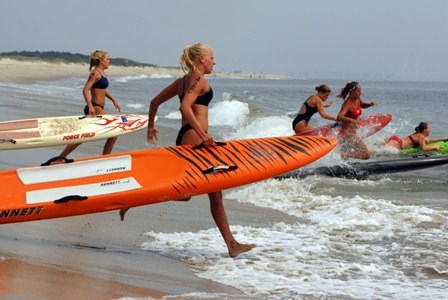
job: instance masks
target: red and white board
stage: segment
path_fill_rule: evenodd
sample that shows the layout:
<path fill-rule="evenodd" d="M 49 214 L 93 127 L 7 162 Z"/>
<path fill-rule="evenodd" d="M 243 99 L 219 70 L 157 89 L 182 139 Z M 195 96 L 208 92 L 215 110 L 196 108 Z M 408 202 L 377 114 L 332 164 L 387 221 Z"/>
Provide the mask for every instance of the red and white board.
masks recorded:
<path fill-rule="evenodd" d="M 359 123 L 358 134 L 363 137 L 367 137 L 372 135 L 380 130 L 386 126 L 392 119 L 392 115 L 388 114 L 375 114 L 370 116 L 362 117 L 358 118 Z M 308 131 L 301 132 L 295 135 L 302 136 L 315 136 L 336 137 L 339 135 L 341 127 L 339 123 L 333 123 L 328 125 L 314 128 Z"/>
<path fill-rule="evenodd" d="M 10 150 L 53 146 L 89 142 L 113 137 L 137 131 L 147 127 L 148 119 L 148 115 L 126 114 L 107 114 L 95 117 L 83 116 L 71 116 L 40 118 L 19 120 L 0 122 L 0 150 Z"/>

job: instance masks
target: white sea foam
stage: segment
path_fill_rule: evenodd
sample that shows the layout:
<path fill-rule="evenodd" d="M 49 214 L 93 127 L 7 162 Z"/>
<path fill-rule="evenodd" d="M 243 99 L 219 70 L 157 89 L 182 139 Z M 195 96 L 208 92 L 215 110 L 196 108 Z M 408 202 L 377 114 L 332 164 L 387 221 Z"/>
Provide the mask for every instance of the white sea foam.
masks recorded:
<path fill-rule="evenodd" d="M 163 73 L 159 73 L 161 74 L 154 74 L 150 75 L 150 78 L 153 79 L 158 79 L 175 78 L 172 75 Z"/>
<path fill-rule="evenodd" d="M 291 128 L 291 122 L 289 118 L 285 116 L 270 116 L 268 117 L 262 117 L 258 118 L 247 124 L 236 129 L 236 131 L 226 136 L 226 139 L 256 138 L 260 137 L 264 137 L 285 136 L 294 134 Z"/>
<path fill-rule="evenodd" d="M 211 107 L 209 112 L 210 126 L 228 126 L 234 128 L 238 128 L 245 123 L 250 112 L 248 104 L 237 100 L 226 100 L 217 103 Z"/>
<path fill-rule="evenodd" d="M 148 75 L 144 74 L 128 76 L 123 76 L 114 78 L 113 80 L 117 82 L 124 83 L 137 80 L 152 79 L 172 78 L 173 78 L 173 76 L 169 74 L 161 73 L 159 74 L 154 74 Z"/>
<path fill-rule="evenodd" d="M 291 123 L 290 117 L 282 116 L 260 117 L 250 121 L 250 115 L 251 113 L 249 104 L 238 100 L 224 100 L 210 107 L 209 114 L 210 126 L 231 128 L 232 130 L 226 132 L 224 139 L 237 139 L 248 138 L 267 137 L 291 135 L 293 133 L 291 127 L 290 129 Z M 165 115 L 165 118 L 172 119 L 181 119 L 181 115 L 179 111 L 175 110 Z"/>
<path fill-rule="evenodd" d="M 170 119 L 176 120 L 180 120 L 181 119 L 181 115 L 180 111 L 173 111 L 165 115 L 165 118 Z"/>
<path fill-rule="evenodd" d="M 131 81 L 137 80 L 141 80 L 150 78 L 150 76 L 149 75 L 141 74 L 140 75 L 124 76 L 113 78 L 113 81 L 121 83 L 125 83 Z"/>
<path fill-rule="evenodd" d="M 257 247 L 235 259 L 228 258 L 226 249 L 218 230 L 214 228 L 198 232 L 182 232 L 169 234 L 152 232 L 147 233 L 148 242 L 143 243 L 142 247 L 185 262 L 197 271 L 197 276 L 238 288 L 246 295 L 274 299 L 293 297 L 340 297 L 385 299 L 392 298 L 420 298 L 430 294 L 432 298 L 444 298 L 446 294 L 446 275 L 448 268 L 446 249 L 448 213 L 418 206 L 398 205 L 386 200 L 372 199 L 359 195 L 349 198 L 341 196 L 333 197 L 314 189 L 320 184 L 314 177 L 303 181 L 293 179 L 281 180 L 269 180 L 232 190 L 224 198 L 276 210 L 297 217 L 297 223 L 288 224 L 282 222 L 261 228 L 231 226 L 237 240 L 246 243 L 256 243 Z M 367 181 L 359 185 L 382 186 L 376 181 Z M 434 264 L 428 265 L 422 263 L 429 254 Z M 427 244 L 432 244 L 432 250 L 428 249 Z M 432 274 L 440 276 L 434 278 Z"/>
<path fill-rule="evenodd" d="M 211 106 L 209 110 L 209 126 L 222 126 L 234 128 L 238 128 L 246 122 L 248 114 L 250 113 L 249 109 L 248 104 L 240 101 L 234 100 L 225 100 L 217 103 Z M 181 114 L 179 110 L 174 110 L 165 115 L 165 118 L 172 119 L 181 119 Z"/>
<path fill-rule="evenodd" d="M 225 192 L 225 201 L 238 201 L 285 213 L 298 222 L 270 224 L 259 228 L 231 226 L 238 240 L 247 243 L 258 243 L 257 247 L 235 259 L 230 259 L 219 232 L 214 228 L 198 232 L 165 234 L 154 232 L 148 234 L 148 241 L 141 247 L 183 261 L 197 271 L 197 276 L 210 279 L 239 289 L 249 297 L 253 295 L 255 299 L 302 298 L 413 299 L 446 299 L 448 264 L 448 250 L 446 243 L 448 236 L 448 212 L 439 207 L 446 207 L 446 168 L 440 167 L 418 172 L 407 172 L 397 178 L 387 178 L 362 181 L 313 176 L 304 179 L 270 180 Z M 279 81 L 274 85 L 268 81 L 262 84 L 252 81 L 240 81 L 214 80 L 213 87 L 217 90 L 232 91 L 215 98 L 210 107 L 210 113 L 227 116 L 213 125 L 214 130 L 226 130 L 226 139 L 292 134 L 291 122 L 294 115 L 288 113 L 297 105 L 290 100 L 301 85 L 303 93 L 309 90 L 309 83 L 297 81 L 292 85 Z M 414 89 L 415 83 L 394 83 L 397 88 L 382 91 L 375 98 L 368 94 L 371 88 L 366 88 L 365 98 L 388 99 L 393 94 L 403 101 L 383 101 L 376 110 L 394 112 L 394 118 L 388 126 L 365 141 L 370 147 L 392 134 L 403 136 L 411 133 L 420 120 L 419 107 L 427 101 L 428 90 Z M 83 104 L 81 93 L 86 78 L 28 85 L 12 84 L 0 85 L 1 89 L 7 89 L 12 99 L 28 93 L 27 101 L 12 101 L 7 104 L 28 105 L 42 105 L 41 99 L 56 102 L 78 99 Z M 131 80 L 124 84 L 114 84 L 110 88 L 123 107 L 147 111 L 148 102 L 132 102 L 128 99 L 148 99 L 148 95 L 156 94 L 167 84 L 162 80 L 151 80 L 150 88 L 145 80 Z M 439 108 L 436 112 L 430 110 L 425 118 L 431 121 L 434 137 L 445 136 L 444 101 L 445 86 L 441 85 L 442 92 L 431 98 L 429 104 Z M 179 119 L 178 102 L 170 101 L 160 109 L 160 114 Z M 313 164 L 328 165 L 341 162 L 336 150 Z M 197 293 L 181 295 L 183 299 L 212 299 L 217 295 Z M 314 124 L 324 124 L 328 122 L 316 116 L 312 120 Z M 219 294 L 218 299 L 235 299 L 231 296 Z M 408 94 L 404 88 L 412 86 Z"/>

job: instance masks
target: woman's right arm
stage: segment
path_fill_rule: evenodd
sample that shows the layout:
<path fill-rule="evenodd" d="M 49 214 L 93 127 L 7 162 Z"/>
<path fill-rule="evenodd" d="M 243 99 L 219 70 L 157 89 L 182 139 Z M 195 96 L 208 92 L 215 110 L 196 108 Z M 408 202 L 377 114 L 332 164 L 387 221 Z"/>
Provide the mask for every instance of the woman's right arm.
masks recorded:
<path fill-rule="evenodd" d="M 321 117 L 329 120 L 336 121 L 337 121 L 337 118 L 330 115 L 325 111 L 324 106 L 325 106 L 321 99 L 316 102 L 316 107 Z"/>
<path fill-rule="evenodd" d="M 147 139 L 150 143 L 154 144 L 157 139 L 157 133 L 160 132 L 155 126 L 155 120 L 158 109 L 159 106 L 163 103 L 176 96 L 177 94 L 177 83 L 178 79 L 164 89 L 157 95 L 151 100 L 148 113 L 148 122 L 147 135 Z"/>

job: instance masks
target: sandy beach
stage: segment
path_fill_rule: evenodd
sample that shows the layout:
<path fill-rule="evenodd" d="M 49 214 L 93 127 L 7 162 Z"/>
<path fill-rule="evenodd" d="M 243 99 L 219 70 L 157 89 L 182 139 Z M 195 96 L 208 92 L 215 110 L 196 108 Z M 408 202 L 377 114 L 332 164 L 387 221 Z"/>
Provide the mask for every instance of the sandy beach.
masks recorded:
<path fill-rule="evenodd" d="M 141 249 L 140 244 L 148 239 L 143 234 L 149 231 L 163 232 L 196 231 L 215 227 L 209 209 L 207 196 L 198 196 L 187 202 L 170 202 L 131 209 L 128 213 L 125 221 L 121 222 L 117 211 L 66 218 L 17 224 L 0 225 L 0 299 L 117 299 L 124 297 L 161 299 L 166 295 L 183 295 L 196 292 L 235 295 L 235 300 L 243 297 L 241 291 L 197 277 L 188 265 L 180 261 Z M 31 83 L 36 81 L 57 79 L 69 76 L 86 76 L 88 65 L 70 65 L 0 60 L 0 83 Z M 270 223 L 293 220 L 282 213 L 269 211 L 269 214 L 262 209 L 232 201 L 225 201 L 230 225 L 263 226 Z M 27 150 L 4 151 L 0 153 L 0 170 L 15 168 L 37 164 L 57 155 L 63 147 L 53 147 Z M 178 76 L 173 70 L 144 68 L 123 68 L 111 67 L 107 75 L 128 75 L 166 73 Z M 103 141 L 85 144 L 73 154 L 73 158 L 96 155 L 101 152 Z M 0 111 L 1 120 L 28 118 L 31 113 L 8 108 Z M 144 131 L 124 136 L 118 142 L 125 144 L 135 140 L 144 140 Z M 158 142 L 158 146 L 172 145 L 173 141 L 162 136 Z M 3 105 L 9 101 L 8 95 L 0 95 L 0 101 Z M 139 143 L 140 148 L 148 147 L 143 143 Z M 227 253 L 223 250 L 222 257 L 227 258 Z"/>
<path fill-rule="evenodd" d="M 13 82 L 28 83 L 44 80 L 55 80 L 67 77 L 84 77 L 88 74 L 89 64 L 77 64 L 55 63 L 28 61 L 20 61 L 9 59 L 0 59 L 0 82 L 15 83 Z M 184 75 L 181 69 L 172 68 L 136 67 L 121 67 L 112 65 L 107 71 L 108 76 L 125 76 L 138 75 L 167 74 L 177 78 Z M 287 77 L 282 75 L 262 74 L 238 73 L 216 72 L 209 76 L 224 78 L 273 78 L 278 79 Z"/>

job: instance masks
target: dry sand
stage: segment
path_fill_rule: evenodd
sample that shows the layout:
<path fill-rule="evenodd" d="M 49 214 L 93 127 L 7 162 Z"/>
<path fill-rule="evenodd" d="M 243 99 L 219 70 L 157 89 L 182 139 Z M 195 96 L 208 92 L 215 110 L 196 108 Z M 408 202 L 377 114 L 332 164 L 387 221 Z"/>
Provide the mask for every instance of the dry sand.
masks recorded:
<path fill-rule="evenodd" d="M 207 280 L 198 278 L 186 263 L 155 253 L 141 250 L 140 244 L 146 241 L 144 233 L 150 231 L 163 232 L 190 231 L 194 232 L 215 227 L 209 209 L 207 196 L 198 196 L 187 202 L 170 202 L 133 208 L 128 213 L 124 222 L 120 221 L 117 211 L 66 218 L 34 222 L 0 225 L 0 299 L 115 299 L 127 296 L 140 298 L 149 297 L 159 298 L 165 295 L 177 295 L 194 292 L 234 294 L 236 299 L 242 295 L 241 291 Z M 45 63 L 31 63 L 0 60 L 0 82 L 33 82 L 37 80 L 61 78 L 63 76 L 86 76 L 86 66 L 76 65 L 53 65 Z M 261 209 L 231 201 L 225 201 L 230 225 L 261 226 L 280 221 L 289 222 L 290 218 L 283 214 Z M 37 164 L 57 155 L 63 147 L 53 147 L 28 150 L 0 151 L 0 170 L 15 168 Z M 95 155 L 101 152 L 103 141 L 84 144 L 72 154 L 74 158 Z M 8 116 L 4 110 L 0 110 L 0 119 L 24 118 L 24 112 L 12 111 L 8 108 Z M 140 70 L 143 68 L 130 68 L 114 75 L 148 74 L 149 70 Z M 140 131 L 134 136 L 129 135 L 121 137 L 118 143 L 126 143 L 133 139 L 144 139 L 144 132 Z M 157 146 L 171 145 L 172 142 L 161 136 Z M 119 70 L 111 67 L 107 74 L 113 74 Z M 0 102 L 6 101 L 8 95 L 0 95 Z M 162 70 L 153 70 L 160 74 Z M 228 257 L 224 250 L 223 257 Z"/>
<path fill-rule="evenodd" d="M 18 61 L 10 59 L 0 59 L 0 82 L 7 82 L 11 83 L 15 82 L 28 83 L 32 83 L 39 80 L 56 80 L 65 77 L 85 77 L 89 68 L 89 64 L 76 64 L 54 63 L 27 61 Z M 137 67 L 120 67 L 111 65 L 106 73 L 110 76 L 146 75 L 159 74 L 168 74 L 178 78 L 184 74 L 181 69 L 171 68 Z M 213 76 L 223 78 L 227 77 L 236 78 L 287 78 L 286 76 L 263 74 L 229 73 L 223 72 L 215 72 L 209 76 Z"/>

